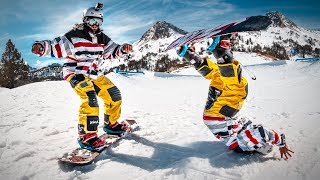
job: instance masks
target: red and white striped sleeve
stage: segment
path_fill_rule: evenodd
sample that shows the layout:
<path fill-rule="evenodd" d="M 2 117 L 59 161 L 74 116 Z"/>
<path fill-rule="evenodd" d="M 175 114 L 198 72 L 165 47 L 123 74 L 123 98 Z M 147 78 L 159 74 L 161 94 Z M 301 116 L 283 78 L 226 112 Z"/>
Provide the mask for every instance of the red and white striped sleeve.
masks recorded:
<path fill-rule="evenodd" d="M 271 144 L 276 145 L 280 147 L 284 147 L 286 144 L 285 140 L 285 136 L 284 134 L 280 134 L 274 130 L 269 130 L 265 128 L 264 130 L 267 136 L 268 136 L 269 142 L 271 142 Z"/>
<path fill-rule="evenodd" d="M 51 41 L 49 40 L 39 41 L 35 42 L 41 44 L 44 48 L 43 53 L 39 54 L 39 56 L 49 56 L 59 58 L 66 57 L 72 55 L 73 44 L 64 36 L 63 36 L 55 38 Z"/>
<path fill-rule="evenodd" d="M 123 53 L 122 50 L 123 45 L 118 45 L 120 44 L 115 43 L 111 40 L 109 40 L 109 42 L 105 45 L 103 55 L 105 60 L 106 59 L 112 59 L 117 58 L 121 58 L 127 53 Z"/>

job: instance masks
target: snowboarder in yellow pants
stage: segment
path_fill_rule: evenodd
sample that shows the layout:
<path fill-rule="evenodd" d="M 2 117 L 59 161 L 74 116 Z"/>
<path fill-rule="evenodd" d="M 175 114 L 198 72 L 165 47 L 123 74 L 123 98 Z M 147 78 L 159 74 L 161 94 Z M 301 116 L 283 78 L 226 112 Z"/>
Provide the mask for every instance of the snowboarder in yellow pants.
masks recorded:
<path fill-rule="evenodd" d="M 74 28 L 62 36 L 57 37 L 51 40 L 36 41 L 32 47 L 32 52 L 40 57 L 45 56 L 49 56 L 59 58 L 65 58 L 63 69 L 63 78 L 69 82 L 77 94 L 81 99 L 81 105 L 79 111 L 79 136 L 78 141 L 80 146 L 89 150 L 98 151 L 104 148 L 105 144 L 105 140 L 98 137 L 97 133 L 97 129 L 99 122 L 99 109 L 97 99 L 97 95 L 104 100 L 104 112 L 105 116 L 104 127 L 104 131 L 109 134 L 121 135 L 130 129 L 126 123 L 117 123 L 120 116 L 121 95 L 119 89 L 106 77 L 101 69 L 101 62 L 116 58 L 121 58 L 132 52 L 132 45 L 128 44 L 124 44 L 120 45 L 112 41 L 100 28 L 103 23 L 103 11 L 102 13 L 103 4 L 98 3 L 95 7 L 88 8 L 83 12 L 82 23 L 74 25 Z"/>
<path fill-rule="evenodd" d="M 97 96 L 101 98 L 104 102 L 104 121 L 105 125 L 104 130 L 108 130 L 112 135 L 112 131 L 116 131 L 108 128 L 109 124 L 115 125 L 120 116 L 121 108 L 120 106 L 122 102 L 121 98 L 121 94 L 119 90 L 107 77 L 103 76 L 99 76 L 96 80 L 92 80 L 85 76 L 81 75 L 79 76 L 83 76 L 84 80 L 78 83 L 74 87 L 74 91 L 80 96 L 81 100 L 81 104 L 79 110 L 79 124 L 78 128 L 79 130 L 79 134 L 96 133 L 99 122 L 99 107 L 97 99 Z M 72 84 L 72 79 L 75 79 L 75 77 L 80 75 L 76 75 L 69 78 Z"/>

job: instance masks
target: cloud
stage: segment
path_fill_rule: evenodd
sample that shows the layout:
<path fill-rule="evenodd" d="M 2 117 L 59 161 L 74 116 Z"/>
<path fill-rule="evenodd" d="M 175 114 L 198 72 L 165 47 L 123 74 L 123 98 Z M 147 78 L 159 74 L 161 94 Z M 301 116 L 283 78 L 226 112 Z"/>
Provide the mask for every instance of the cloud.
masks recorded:
<path fill-rule="evenodd" d="M 32 39 L 30 40 L 52 39 L 56 37 L 64 34 L 70 30 L 76 23 L 81 23 L 83 10 L 89 6 L 84 4 L 80 5 L 79 3 L 77 8 L 75 8 L 71 11 L 64 9 L 57 8 L 54 13 L 48 13 L 42 14 L 46 16 L 43 23 L 34 30 L 38 33 L 24 35 L 18 38 L 21 40 Z M 105 10 L 105 18 L 103 28 L 108 35 L 115 39 L 123 39 L 123 36 L 129 31 L 131 31 L 151 25 L 153 23 L 150 20 L 146 22 L 143 17 L 134 16 L 126 11 L 124 11 L 127 7 L 123 8 L 119 8 L 122 10 L 118 12 L 116 8 L 114 11 L 109 10 Z M 131 36 L 129 40 L 130 41 L 134 39 Z"/>
<path fill-rule="evenodd" d="M 132 41 L 138 38 L 150 27 L 152 23 L 158 20 L 167 20 L 174 24 L 176 22 L 186 24 L 194 24 L 194 21 L 198 23 L 205 20 L 212 19 L 217 16 L 232 12 L 234 8 L 231 4 L 218 0 L 190 1 L 192 0 L 164 0 L 160 1 L 150 0 L 142 0 L 138 1 L 128 1 L 124 2 L 114 1 L 109 1 L 104 10 L 105 18 L 103 28 L 108 35 L 114 39 L 124 39 L 123 36 L 126 36 L 129 31 L 135 31 L 141 33 L 135 37 L 127 36 L 128 41 Z M 89 7 L 88 2 L 71 0 L 77 5 L 74 7 L 68 6 L 65 4 L 60 4 L 47 1 L 41 2 L 38 0 L 35 3 L 30 0 L 21 0 L 25 5 L 20 13 L 23 12 L 28 16 L 37 14 L 43 21 L 35 30 L 36 33 L 22 36 L 19 39 L 29 39 L 34 40 L 47 39 L 51 39 L 64 34 L 72 28 L 74 24 L 82 22 L 82 13 L 85 8 Z M 47 8 L 39 8 L 39 5 L 34 4 L 38 2 Z M 159 10 L 160 7 L 163 10 Z M 94 4 L 89 5 L 93 6 Z"/>
<path fill-rule="evenodd" d="M 48 31 L 50 34 L 53 34 L 54 37 L 51 38 L 53 38 L 64 34 L 72 28 L 76 23 L 81 23 L 82 21 L 82 13 L 85 8 L 81 8 L 71 11 L 67 11 L 55 14 L 47 17 L 47 23 L 43 25 L 40 29 L 41 32 L 45 32 L 46 35 Z"/>
<path fill-rule="evenodd" d="M 50 39 L 52 38 L 47 38 L 53 36 L 51 33 L 39 33 L 37 34 L 32 34 L 20 36 L 15 39 L 18 40 L 31 40 L 29 39 L 35 40 L 39 40 Z"/>
<path fill-rule="evenodd" d="M 104 29 L 104 33 L 105 33 L 113 39 L 121 42 L 128 42 L 133 40 L 137 40 L 138 39 L 129 36 L 128 33 L 142 28 L 146 29 L 146 28 L 150 27 L 153 23 L 151 20 L 147 21 L 143 18 L 139 17 L 132 17 L 127 14 L 123 14 L 109 19 L 107 19 L 102 28 Z"/>

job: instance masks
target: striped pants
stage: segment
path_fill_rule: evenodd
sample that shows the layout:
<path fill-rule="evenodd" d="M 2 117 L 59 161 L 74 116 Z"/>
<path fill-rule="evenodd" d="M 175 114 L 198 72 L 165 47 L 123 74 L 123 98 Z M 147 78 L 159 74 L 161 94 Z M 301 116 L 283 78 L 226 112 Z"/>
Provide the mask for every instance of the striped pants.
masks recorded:
<path fill-rule="evenodd" d="M 81 104 L 79 110 L 79 115 L 78 132 L 80 136 L 89 133 L 95 133 L 98 131 L 99 119 L 99 107 L 98 103 L 97 96 L 101 98 L 104 102 L 104 123 L 113 125 L 112 124 L 116 123 L 120 116 L 121 110 L 121 105 L 122 101 L 121 94 L 119 90 L 108 78 L 104 76 L 100 76 L 96 79 L 91 79 L 81 74 L 78 74 L 70 77 L 69 81 L 74 90 L 79 96 L 81 100 Z"/>
<path fill-rule="evenodd" d="M 260 152 L 263 148 L 271 148 L 272 151 L 272 145 L 276 145 L 280 143 L 280 138 L 277 132 L 273 130 L 269 130 L 261 125 L 253 125 L 251 121 L 244 118 L 215 117 L 204 116 L 203 120 L 205 124 L 215 136 L 217 138 L 228 146 L 232 150 L 243 153 L 248 152 L 256 151 Z"/>

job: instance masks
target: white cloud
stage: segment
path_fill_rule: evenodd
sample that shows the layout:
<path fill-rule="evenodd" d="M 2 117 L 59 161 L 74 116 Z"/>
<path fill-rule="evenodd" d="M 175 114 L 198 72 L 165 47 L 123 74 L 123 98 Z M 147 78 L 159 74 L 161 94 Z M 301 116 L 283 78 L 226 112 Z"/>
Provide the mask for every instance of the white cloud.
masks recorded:
<path fill-rule="evenodd" d="M 102 28 L 106 34 L 112 38 L 112 39 L 117 40 L 124 39 L 126 43 L 127 42 L 134 40 L 138 40 L 137 39 L 133 39 L 125 33 L 129 33 L 127 32 L 132 31 L 136 30 L 140 28 L 146 28 L 152 25 L 153 21 L 145 21 L 145 19 L 138 17 L 132 17 L 127 14 L 123 14 L 121 15 L 115 16 L 107 20 L 104 24 Z M 120 41 L 123 42 L 122 40 Z"/>
<path fill-rule="evenodd" d="M 53 39 L 49 37 L 54 36 L 50 33 L 39 33 L 37 34 L 33 34 L 21 36 L 16 38 L 18 40 L 30 40 L 28 39 L 37 40 L 51 39 Z"/>
<path fill-rule="evenodd" d="M 63 35 L 64 34 L 68 31 L 71 30 L 74 25 L 74 24 L 83 22 L 82 21 L 82 13 L 85 8 L 82 8 L 71 11 L 67 11 L 60 13 L 59 12 L 53 15 L 47 17 L 47 23 L 39 29 L 43 32 L 45 32 L 46 35 L 48 31 L 49 33 L 54 35 L 53 36 L 52 38 Z"/>
<path fill-rule="evenodd" d="M 164 0 L 156 2 L 148 1 L 134 1 L 123 3 L 125 2 L 112 1 L 105 5 L 105 19 L 103 27 L 105 33 L 113 39 L 124 39 L 123 36 L 127 36 L 128 41 L 135 40 L 126 34 L 128 31 L 140 30 L 141 36 L 144 32 L 140 29 L 144 28 L 145 32 L 152 24 L 152 23 L 158 20 L 166 20 L 175 24 L 175 22 L 192 24 L 193 22 L 197 22 L 202 19 L 214 18 L 214 16 L 223 15 L 231 12 L 235 9 L 231 4 L 218 0 L 193 1 L 187 0 Z M 41 6 L 47 8 L 39 8 L 39 5 L 34 7 L 34 3 L 29 0 L 22 0 L 25 5 L 23 11 L 17 12 L 18 16 L 22 16 L 22 12 L 25 12 L 29 18 L 32 16 L 37 19 L 39 19 L 33 16 L 41 17 L 43 21 L 40 26 L 36 30 L 36 34 L 28 35 L 19 38 L 22 39 L 30 39 L 34 40 L 51 39 L 64 34 L 72 28 L 75 23 L 82 23 L 82 11 L 88 7 L 89 2 L 79 1 L 73 1 L 76 6 L 73 7 L 48 1 L 40 2 L 39 0 L 35 3 L 41 3 Z M 162 12 L 154 3 L 161 6 L 165 9 L 179 4 L 184 6 L 188 6 L 188 8 L 177 8 L 173 11 L 168 12 L 164 11 Z M 95 3 L 90 3 L 92 7 Z M 18 6 L 22 7 L 22 3 Z M 143 8 L 143 12 L 142 10 L 138 8 Z M 207 8 L 204 11 L 203 8 Z M 139 36 L 134 38 L 139 38 Z"/>

